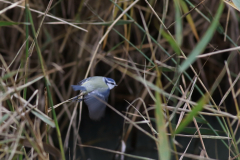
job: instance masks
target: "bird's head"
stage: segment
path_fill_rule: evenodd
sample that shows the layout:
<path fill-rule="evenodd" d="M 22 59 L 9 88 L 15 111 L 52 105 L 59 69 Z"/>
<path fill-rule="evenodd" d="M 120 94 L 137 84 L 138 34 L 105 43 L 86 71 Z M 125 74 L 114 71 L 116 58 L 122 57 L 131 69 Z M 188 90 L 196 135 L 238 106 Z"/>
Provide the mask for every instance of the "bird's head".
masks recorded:
<path fill-rule="evenodd" d="M 104 78 L 106 84 L 107 84 L 110 90 L 114 88 L 116 86 L 117 86 L 115 81 L 113 79 L 109 78 L 104 77 L 106 78 Z"/>

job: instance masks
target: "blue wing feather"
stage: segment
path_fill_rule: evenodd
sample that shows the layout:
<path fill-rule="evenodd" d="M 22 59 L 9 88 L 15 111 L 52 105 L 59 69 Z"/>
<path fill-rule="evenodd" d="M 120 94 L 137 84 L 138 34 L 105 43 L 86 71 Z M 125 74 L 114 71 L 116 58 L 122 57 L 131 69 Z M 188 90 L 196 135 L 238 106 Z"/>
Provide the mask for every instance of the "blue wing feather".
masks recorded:
<path fill-rule="evenodd" d="M 87 81 L 88 81 L 93 77 L 89 77 L 85 79 L 84 79 L 77 83 L 77 85 L 81 85 Z"/>
<path fill-rule="evenodd" d="M 86 91 L 86 88 L 82 86 L 78 85 L 71 85 L 71 87 L 72 87 L 74 91 L 78 91 L 78 90 L 82 91 Z"/>
<path fill-rule="evenodd" d="M 107 102 L 110 91 L 109 89 L 107 90 L 100 90 L 91 92 L 84 96 L 84 101 L 88 107 L 89 113 L 90 118 L 94 120 L 98 120 L 102 117 L 103 117 L 105 112 L 106 106 L 103 102 L 99 101 L 101 100 Z"/>

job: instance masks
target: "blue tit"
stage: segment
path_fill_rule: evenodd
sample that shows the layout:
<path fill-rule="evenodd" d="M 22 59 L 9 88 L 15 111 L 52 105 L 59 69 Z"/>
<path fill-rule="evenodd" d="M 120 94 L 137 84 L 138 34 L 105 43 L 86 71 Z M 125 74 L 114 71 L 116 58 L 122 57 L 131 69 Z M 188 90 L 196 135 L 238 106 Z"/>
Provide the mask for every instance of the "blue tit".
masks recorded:
<path fill-rule="evenodd" d="M 78 96 L 73 100 L 79 101 L 79 102 L 83 100 L 85 100 L 84 101 L 88 107 L 89 113 L 90 118 L 94 120 L 98 120 L 102 117 L 103 117 L 106 107 L 106 105 L 98 99 L 100 99 L 106 102 L 108 101 L 109 93 L 110 95 L 110 90 L 117 86 L 114 80 L 113 79 L 99 76 L 93 76 L 95 77 L 90 77 L 85 79 L 81 81 L 76 85 L 72 85 L 73 90 L 76 91 L 80 90 L 81 91 L 81 95 L 83 95 L 83 98 L 81 99 L 80 100 Z"/>

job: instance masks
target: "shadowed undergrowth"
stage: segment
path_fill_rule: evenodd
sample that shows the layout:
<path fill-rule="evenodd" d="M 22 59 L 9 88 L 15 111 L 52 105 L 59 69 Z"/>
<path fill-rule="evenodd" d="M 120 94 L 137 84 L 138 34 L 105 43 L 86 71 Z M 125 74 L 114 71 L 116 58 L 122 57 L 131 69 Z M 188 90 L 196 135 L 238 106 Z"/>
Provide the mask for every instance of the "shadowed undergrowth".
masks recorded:
<path fill-rule="evenodd" d="M 0 99 L 0 159 L 90 159 L 159 159 L 163 160 L 174 159 L 240 159 L 239 146 L 239 125 L 240 79 L 239 38 L 239 2 L 235 0 L 231 1 L 209 0 L 198 1 L 181 0 L 145 1 L 141 0 L 117 1 L 110 0 L 94 1 L 76 1 L 72 0 L 64 1 L 4 1 L 0 0 Z M 89 119 L 87 108 L 84 103 L 75 103 L 71 99 L 78 94 L 72 90 L 71 85 L 76 84 L 81 80 L 91 76 L 102 76 L 109 77 L 115 80 L 118 86 L 111 91 L 104 118 L 99 121 L 93 121 Z"/>

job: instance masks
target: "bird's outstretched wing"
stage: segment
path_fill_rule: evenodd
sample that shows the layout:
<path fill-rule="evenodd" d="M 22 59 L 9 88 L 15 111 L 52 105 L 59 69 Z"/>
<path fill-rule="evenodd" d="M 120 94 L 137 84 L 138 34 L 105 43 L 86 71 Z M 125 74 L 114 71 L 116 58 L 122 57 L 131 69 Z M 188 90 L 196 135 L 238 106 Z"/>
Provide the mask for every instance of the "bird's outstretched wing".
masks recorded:
<path fill-rule="evenodd" d="M 101 100 L 107 102 L 108 100 L 108 95 L 109 97 L 110 90 L 102 90 L 104 91 L 99 90 L 97 91 L 93 91 L 89 93 L 84 96 L 84 101 L 88 107 L 89 113 L 90 118 L 94 120 L 98 120 L 102 117 L 103 117 L 105 112 L 106 106 L 103 102 L 99 101 Z"/>

